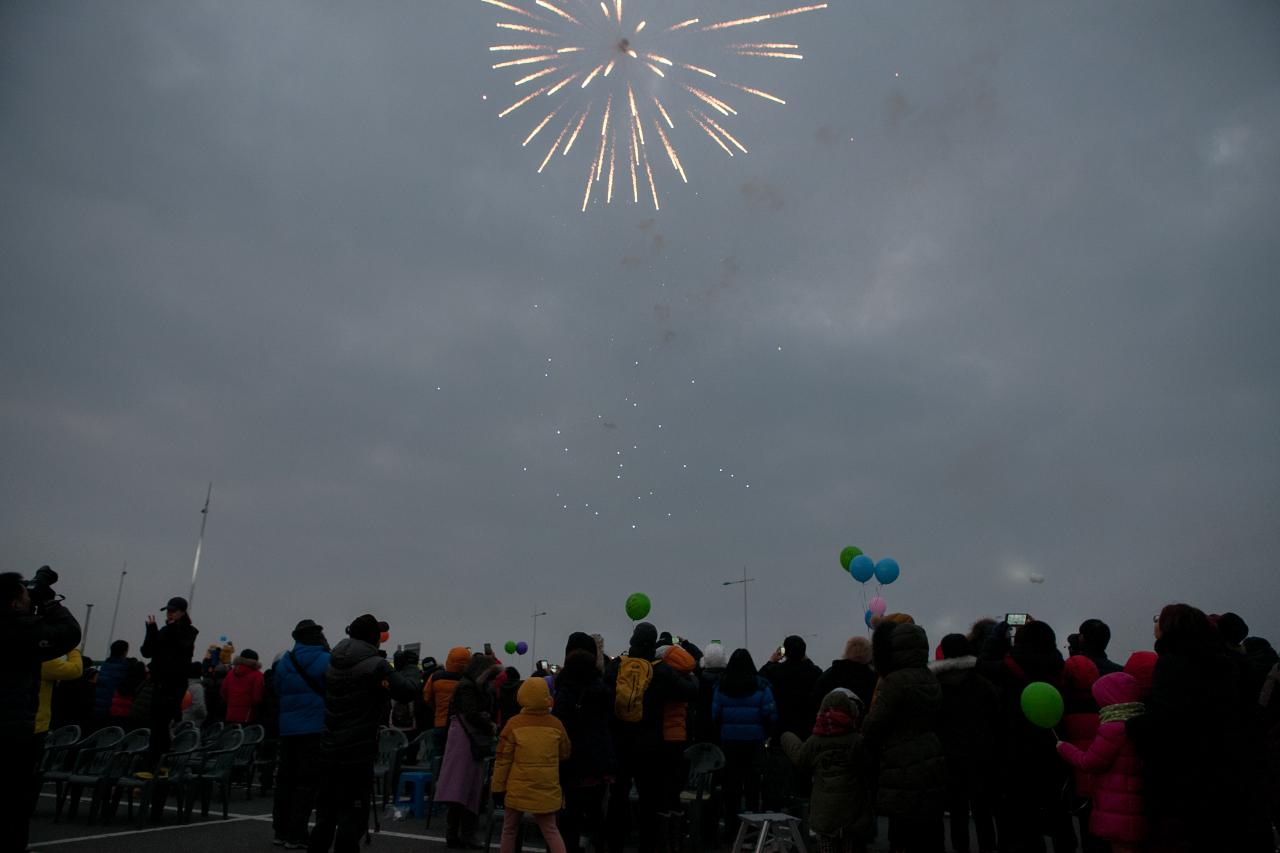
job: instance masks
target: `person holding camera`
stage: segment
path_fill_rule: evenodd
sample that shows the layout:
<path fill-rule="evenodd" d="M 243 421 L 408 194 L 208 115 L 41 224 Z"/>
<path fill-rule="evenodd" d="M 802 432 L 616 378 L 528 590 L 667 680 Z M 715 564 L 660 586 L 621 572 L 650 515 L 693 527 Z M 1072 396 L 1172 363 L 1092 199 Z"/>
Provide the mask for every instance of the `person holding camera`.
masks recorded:
<path fill-rule="evenodd" d="M 189 666 L 193 658 L 197 632 L 187 612 L 188 602 L 180 597 L 172 597 L 165 606 L 165 626 L 158 627 L 155 616 L 148 616 L 145 638 L 140 651 L 142 656 L 150 659 L 150 670 L 153 692 L 149 714 L 151 737 L 148 757 L 154 767 L 169 749 L 171 742 L 170 726 L 181 717 L 181 707 L 187 688 Z"/>
<path fill-rule="evenodd" d="M 27 850 L 29 821 L 36 802 L 33 778 L 45 739 L 34 734 L 43 662 L 64 656 L 77 647 L 81 638 L 80 626 L 52 589 L 59 576 L 47 566 L 42 566 L 31 580 L 24 580 L 18 573 L 0 573 L 0 647 L 6 650 L 0 658 L 0 754 L 6 757 L 0 764 L 0 853 Z"/>

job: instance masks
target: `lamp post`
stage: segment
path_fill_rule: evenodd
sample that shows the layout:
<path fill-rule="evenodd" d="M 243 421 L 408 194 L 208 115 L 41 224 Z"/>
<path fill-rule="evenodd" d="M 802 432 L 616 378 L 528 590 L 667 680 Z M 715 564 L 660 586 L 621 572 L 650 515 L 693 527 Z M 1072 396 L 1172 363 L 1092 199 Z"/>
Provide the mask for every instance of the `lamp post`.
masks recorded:
<path fill-rule="evenodd" d="M 195 553 L 190 591 L 188 599 L 188 609 L 192 608 L 194 601 L 194 593 L 196 586 L 199 565 L 209 509 L 211 494 L 212 484 L 210 481 L 205 501 L 201 512 L 202 520 Z"/>
<path fill-rule="evenodd" d="M 537 660 L 536 653 L 537 621 L 539 617 L 547 615 L 547 611 L 536 611 L 532 614 L 533 624 L 533 628 L 530 651 L 534 661 L 534 668 L 536 669 Z"/>
<path fill-rule="evenodd" d="M 743 576 L 740 580 L 724 581 L 721 586 L 728 586 L 741 584 L 743 595 L 744 631 L 744 648 L 749 648 L 748 615 L 748 584 L 756 579 L 747 577 L 747 568 L 744 564 L 743 571 Z"/>

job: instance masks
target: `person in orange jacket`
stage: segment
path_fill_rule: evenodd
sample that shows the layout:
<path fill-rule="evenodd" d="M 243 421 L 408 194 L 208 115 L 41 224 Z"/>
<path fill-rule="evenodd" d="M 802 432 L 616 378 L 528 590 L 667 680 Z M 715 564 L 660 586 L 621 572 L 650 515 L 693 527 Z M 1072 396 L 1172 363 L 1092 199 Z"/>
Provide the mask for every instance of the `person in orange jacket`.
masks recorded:
<path fill-rule="evenodd" d="M 687 778 L 686 763 L 683 755 L 689 739 L 690 702 L 682 699 L 670 699 L 665 702 L 663 708 L 663 742 L 659 759 L 661 777 L 663 781 L 661 812 L 677 812 L 681 809 L 679 797 Z M 692 653 L 674 642 L 668 645 L 660 645 L 656 650 L 657 657 L 679 674 L 688 676 L 693 674 L 698 664 Z"/>
<path fill-rule="evenodd" d="M 432 745 L 433 753 L 438 756 L 443 756 L 447 739 L 449 723 L 449 709 L 453 694 L 472 657 L 470 649 L 464 646 L 456 646 L 449 650 L 444 668 L 433 673 L 423 686 L 422 693 L 426 714 L 433 722 Z"/>

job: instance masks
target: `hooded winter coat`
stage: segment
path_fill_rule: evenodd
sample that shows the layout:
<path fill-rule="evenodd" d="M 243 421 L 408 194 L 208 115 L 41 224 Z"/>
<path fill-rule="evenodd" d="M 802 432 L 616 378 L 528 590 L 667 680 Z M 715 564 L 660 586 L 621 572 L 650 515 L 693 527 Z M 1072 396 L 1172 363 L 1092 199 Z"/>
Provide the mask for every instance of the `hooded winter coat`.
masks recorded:
<path fill-rule="evenodd" d="M 536 814 L 556 812 L 563 806 L 563 798 L 560 783 L 560 763 L 570 757 L 571 745 L 566 729 L 560 720 L 550 713 L 551 698 L 545 679 L 530 679 L 522 683 L 517 695 L 522 711 L 505 724 L 500 736 L 493 768 L 492 792 L 506 794 L 505 803 L 510 808 Z"/>
<path fill-rule="evenodd" d="M 652 677 L 643 697 L 643 716 L 638 722 L 628 722 L 613 718 L 615 743 L 631 752 L 642 752 L 658 746 L 662 742 L 663 734 L 664 710 L 668 701 L 695 701 L 698 693 L 698 681 L 690 674 L 679 673 L 663 661 L 655 661 L 652 668 Z M 638 639 L 634 636 L 627 655 L 653 661 L 656 653 L 656 632 Z M 607 667 L 604 678 L 605 683 L 612 693 L 616 689 L 620 660 L 615 658 Z"/>
<path fill-rule="evenodd" d="M 52 703 L 54 683 L 60 681 L 68 681 L 80 678 L 83 672 L 83 665 L 80 652 L 74 648 L 67 653 L 65 660 L 60 658 L 42 663 L 38 710 L 36 714 L 34 732 L 39 734 L 49 731 L 52 715 Z"/>
<path fill-rule="evenodd" d="M 464 672 L 472 659 L 472 654 L 466 647 L 458 646 L 449 650 L 443 671 L 438 670 L 432 674 L 423 687 L 422 692 L 423 701 L 435 727 L 442 728 L 448 725 L 450 705 L 452 697 Z"/>
<path fill-rule="evenodd" d="M 231 671 L 221 685 L 220 694 L 226 703 L 225 721 L 229 723 L 237 723 L 246 724 L 258 720 L 258 712 L 264 696 L 264 676 L 260 669 L 260 661 L 249 658 L 238 658 Z"/>
<path fill-rule="evenodd" d="M 672 699 L 665 702 L 663 714 L 663 741 L 681 743 L 689 740 L 689 717 L 690 701 L 686 699 Z M 691 675 L 696 667 L 696 661 L 691 653 L 678 645 L 673 645 L 659 651 L 662 660 L 676 672 L 685 675 Z"/>
<path fill-rule="evenodd" d="M 1063 671 L 1063 683 L 1064 713 L 1060 727 L 1064 735 L 1064 740 L 1081 751 L 1087 752 L 1097 734 L 1098 726 L 1098 704 L 1093 694 L 1093 687 L 1100 676 L 1097 666 L 1090 658 L 1083 655 L 1074 655 L 1066 661 Z M 1075 792 L 1078 797 L 1087 797 L 1092 794 L 1094 782 L 1093 774 L 1074 765 L 1075 769 Z"/>
<path fill-rule="evenodd" d="M 1058 742 L 1058 753 L 1074 767 L 1094 776 L 1093 805 L 1090 821 L 1090 830 L 1093 835 L 1112 842 L 1134 844 L 1144 841 L 1147 835 L 1143 795 L 1143 769 L 1135 747 L 1127 736 L 1125 721 L 1117 720 L 1100 723 L 1095 737 L 1086 751 L 1066 742 Z M 1094 682 L 1092 691 L 1105 719 L 1109 706 L 1139 702 L 1141 692 L 1137 681 L 1130 675 L 1121 672 L 1106 675 Z"/>
<path fill-rule="evenodd" d="M 333 650 L 325 679 L 325 728 L 320 751 L 321 758 L 331 766 L 358 766 L 372 763 L 376 757 L 378 732 L 387 719 L 391 698 L 410 702 L 416 694 L 411 685 L 393 669 L 388 661 L 379 655 L 375 646 L 360 639 L 346 638 Z"/>
<path fill-rule="evenodd" d="M 325 725 L 325 689 L 326 673 L 330 665 L 331 655 L 325 646 L 295 643 L 291 655 L 287 653 L 281 656 L 274 668 L 273 686 L 278 698 L 279 712 L 278 721 L 280 736 L 287 737 L 322 733 Z M 318 692 L 312 685 L 319 687 Z"/>
<path fill-rule="evenodd" d="M 942 743 L 937 733 L 938 717 L 942 707 L 942 690 L 935 676 L 928 669 L 929 645 L 925 631 L 917 625 L 891 622 L 879 625 L 873 636 L 873 651 L 880 682 L 863 728 L 864 739 L 879 762 L 879 784 L 876 797 L 877 811 L 889 817 L 916 819 L 941 819 L 947 777 Z"/>
<path fill-rule="evenodd" d="M 838 712 L 848 721 L 847 725 L 835 725 L 827 735 L 815 733 L 803 742 L 792 733 L 783 733 L 781 740 L 783 749 L 792 762 L 814 775 L 808 820 L 814 832 L 824 835 L 845 834 L 869 843 L 874 835 L 875 818 L 872 797 L 874 769 L 856 727 L 858 716 L 848 695 L 838 688 L 823 699 L 818 715 L 819 721 L 833 716 L 830 712 Z"/>
<path fill-rule="evenodd" d="M 140 650 L 141 657 L 150 659 L 149 672 L 153 683 L 159 688 L 180 694 L 185 691 L 187 681 L 189 665 L 193 658 L 196 639 L 198 632 L 185 612 L 177 621 L 160 627 L 151 622 L 147 623 L 145 638 Z"/>
<path fill-rule="evenodd" d="M 616 758 L 609 725 L 613 712 L 613 696 L 596 667 L 594 657 L 584 652 L 573 652 L 566 657 L 564 667 L 558 675 L 552 712 L 563 723 L 571 745 L 570 757 L 561 766 L 561 784 L 569 788 L 599 784 L 616 772 Z"/>
<path fill-rule="evenodd" d="M 778 712 L 769 682 L 761 677 L 757 677 L 755 691 L 741 695 L 730 695 L 723 690 L 723 680 L 714 693 L 711 712 L 712 720 L 719 726 L 719 742 L 750 742 L 763 743 L 778 722 Z"/>
<path fill-rule="evenodd" d="M 80 627 L 69 611 L 58 602 L 42 606 L 40 614 L 30 613 L 22 614 L 11 610 L 0 614 L 0 647 L 6 651 L 0 662 L 0 741 L 21 740 L 32 736 L 38 705 L 42 663 L 67 654 L 79 644 L 81 637 Z"/>
<path fill-rule="evenodd" d="M 947 761 L 980 773 L 993 766 L 992 752 L 996 744 L 1000 705 L 999 693 L 993 685 L 976 671 L 976 656 L 962 656 L 929 662 L 928 667 L 938 680 L 942 695 L 941 710 L 938 719 L 938 732 Z"/>

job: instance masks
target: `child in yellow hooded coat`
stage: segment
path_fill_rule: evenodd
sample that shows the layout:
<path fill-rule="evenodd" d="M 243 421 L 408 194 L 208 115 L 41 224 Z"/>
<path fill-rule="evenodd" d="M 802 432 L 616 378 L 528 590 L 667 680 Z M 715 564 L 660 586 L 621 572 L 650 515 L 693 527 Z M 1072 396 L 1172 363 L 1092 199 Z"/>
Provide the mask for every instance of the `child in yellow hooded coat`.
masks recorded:
<path fill-rule="evenodd" d="M 562 722 L 550 713 L 552 702 L 546 680 L 534 677 L 524 682 L 516 696 L 522 711 L 508 721 L 501 732 L 495 758 L 491 787 L 495 803 L 505 808 L 501 845 L 501 853 L 514 853 L 517 833 L 523 813 L 533 813 L 550 853 L 565 853 L 565 846 L 556 824 L 556 813 L 562 808 L 563 800 L 559 777 L 559 764 L 570 757 L 570 741 Z"/>

